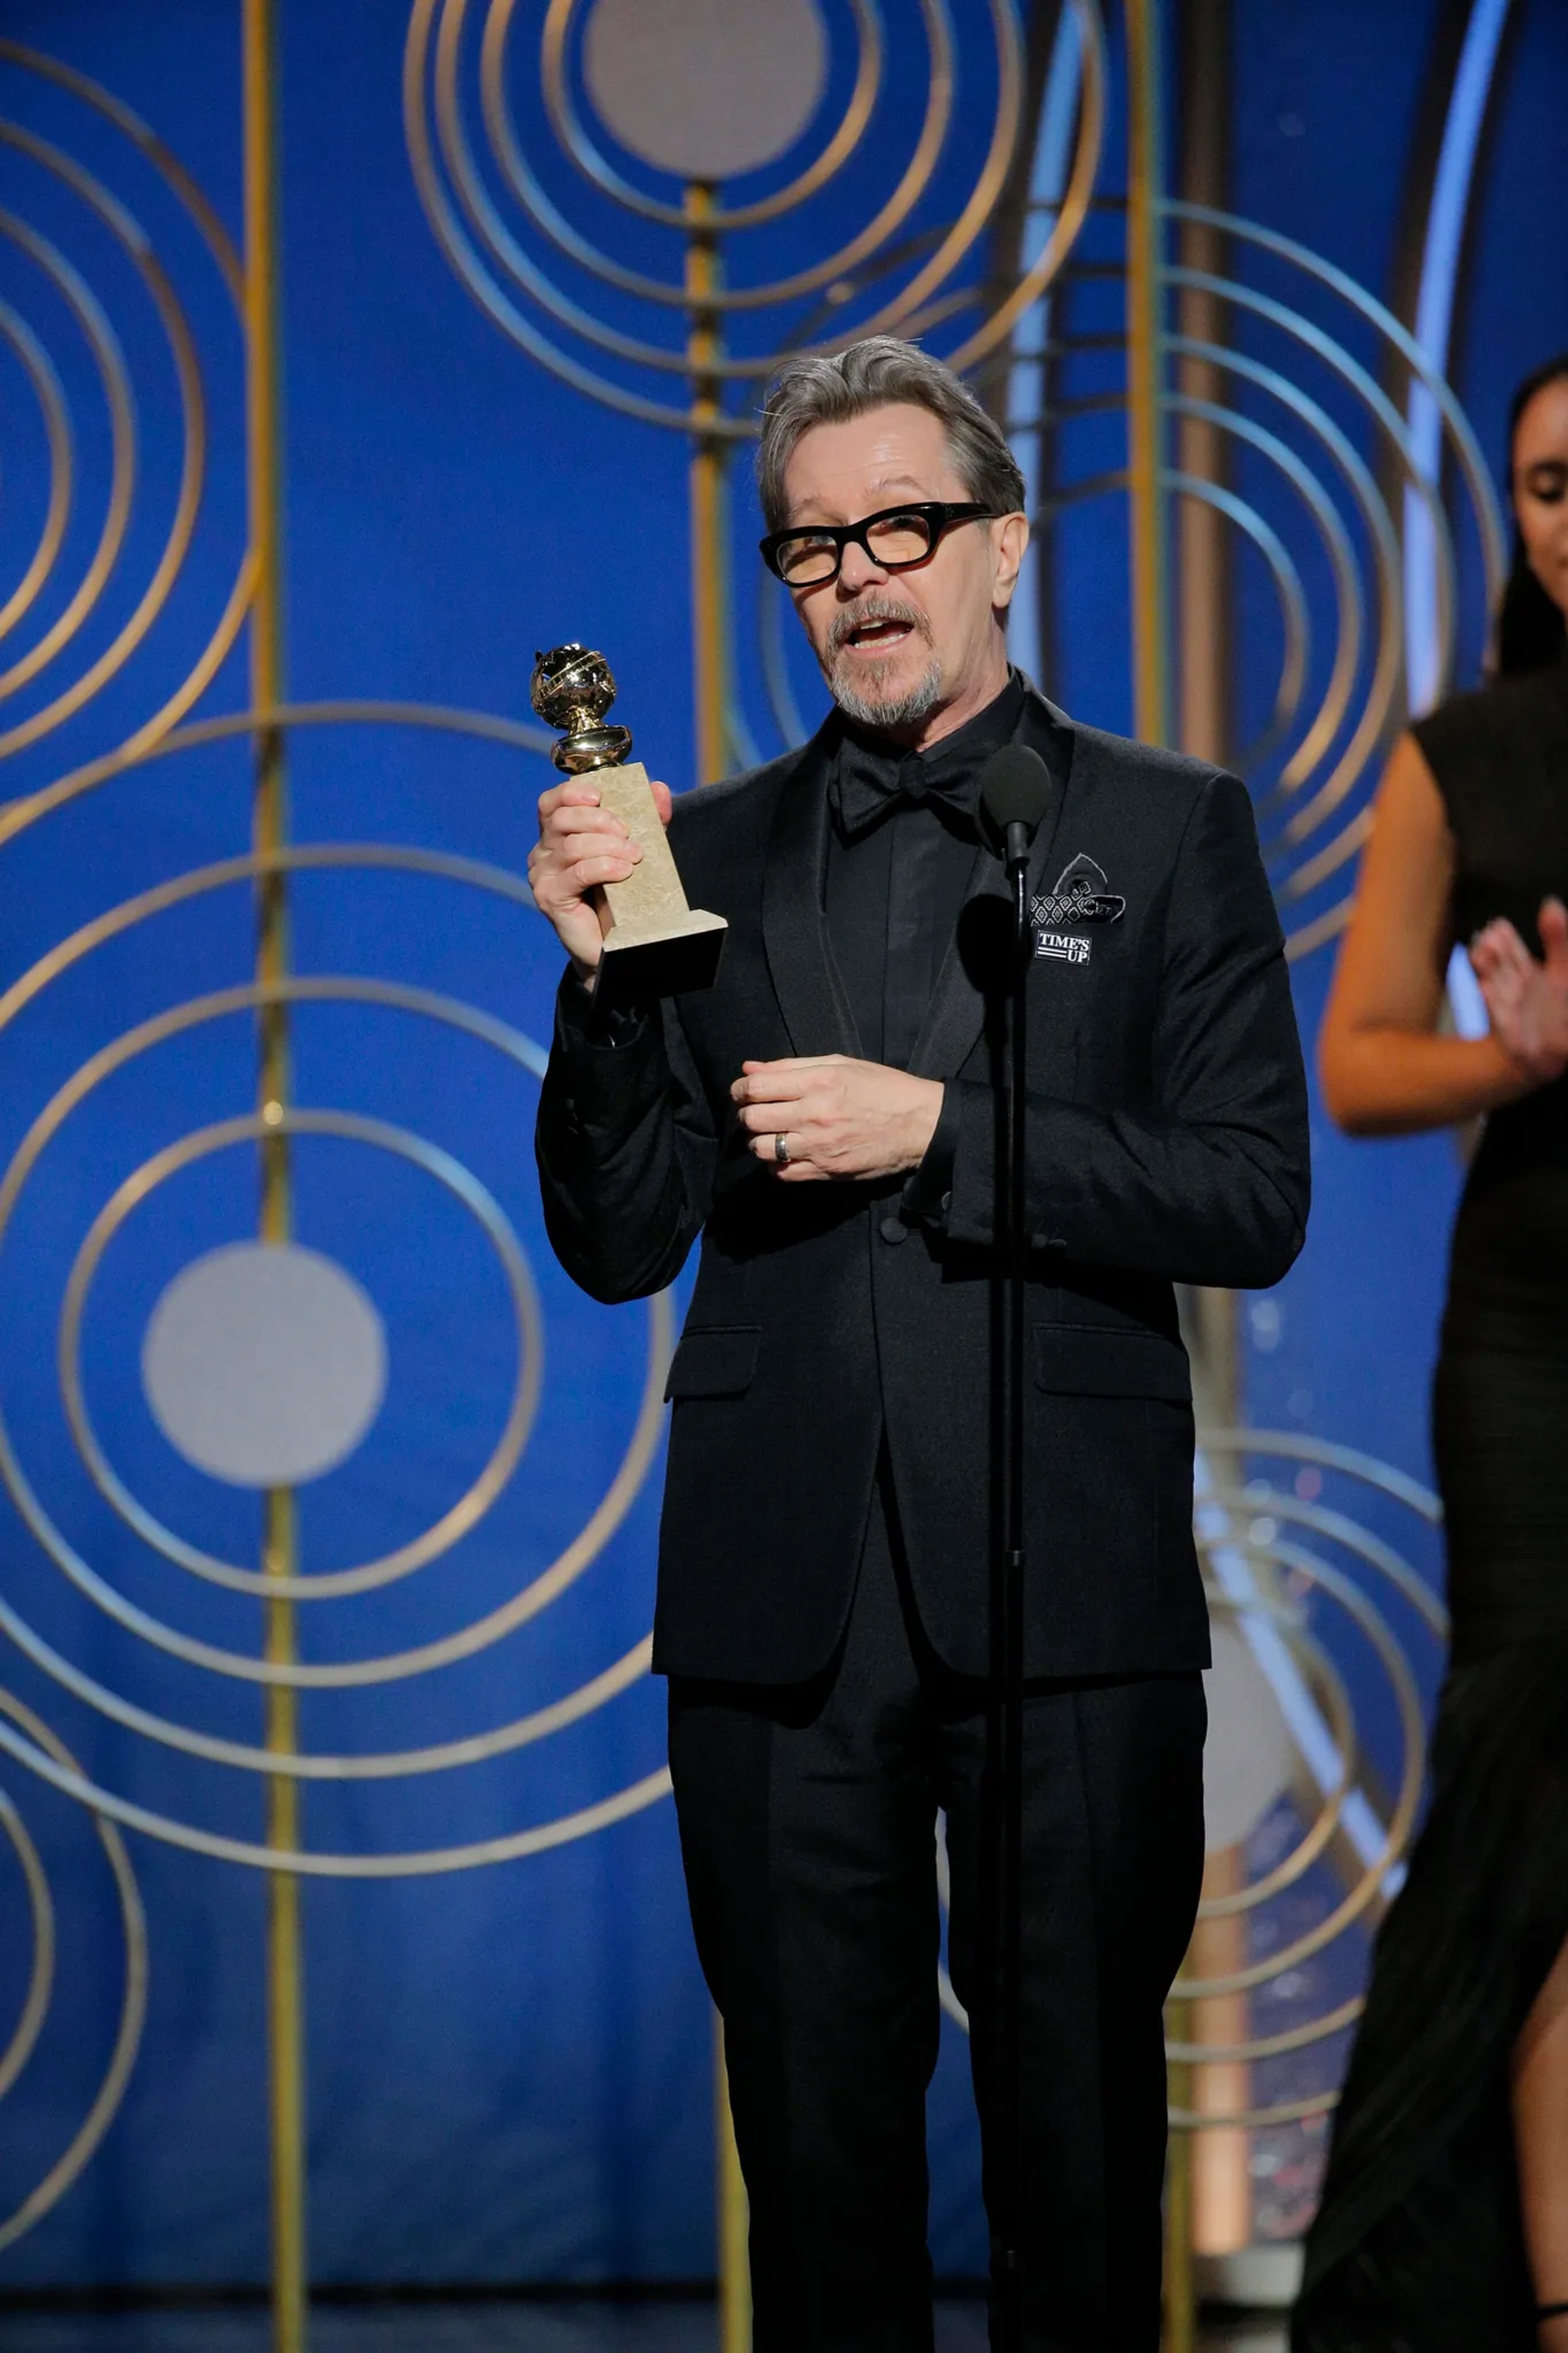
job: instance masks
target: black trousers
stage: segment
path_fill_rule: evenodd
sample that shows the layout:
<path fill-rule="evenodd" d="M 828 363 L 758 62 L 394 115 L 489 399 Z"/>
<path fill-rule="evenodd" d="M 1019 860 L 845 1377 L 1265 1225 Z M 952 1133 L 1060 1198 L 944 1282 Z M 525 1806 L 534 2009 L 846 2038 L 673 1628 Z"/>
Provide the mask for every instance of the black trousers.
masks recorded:
<path fill-rule="evenodd" d="M 984 2153 L 987 2137 L 987 2048 L 996 1996 L 983 1919 L 985 1720 L 982 1688 L 943 1670 L 921 1636 L 885 1490 L 873 1510 L 850 1620 L 831 1670 L 809 1687 L 784 1689 L 671 1682 L 669 1755 L 693 1924 L 706 1980 L 723 2019 L 736 2133 L 750 2198 L 756 2353 L 931 2353 L 932 2333 L 924 2102 L 939 2044 L 935 1813 L 945 1811 L 951 1873 L 950 1969 L 969 2017 Z M 1157 2353 L 1166 2099 L 1161 2008 L 1191 1936 L 1203 1864 L 1202 1752 L 1206 1712 L 1200 1676 L 1194 1673 L 1031 1687 L 1025 1725 L 1024 2305 L 1029 2353 Z"/>

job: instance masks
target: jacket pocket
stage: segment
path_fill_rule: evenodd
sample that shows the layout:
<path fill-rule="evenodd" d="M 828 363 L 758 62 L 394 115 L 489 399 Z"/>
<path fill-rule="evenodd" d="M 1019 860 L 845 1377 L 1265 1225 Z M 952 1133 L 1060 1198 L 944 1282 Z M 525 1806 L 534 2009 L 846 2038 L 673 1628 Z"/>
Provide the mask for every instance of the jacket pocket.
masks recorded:
<path fill-rule="evenodd" d="M 761 1331 L 759 1326 L 715 1326 L 686 1331 L 675 1351 L 664 1394 L 667 1401 L 685 1398 L 740 1397 L 750 1388 L 755 1374 Z"/>
<path fill-rule="evenodd" d="M 1180 1344 L 1152 1331 L 1067 1324 L 1037 1324 L 1033 1328 L 1036 1386 L 1048 1392 L 1068 1395 L 1167 1399 L 1185 1404 L 1191 1400 L 1191 1378 L 1186 1353 Z"/>

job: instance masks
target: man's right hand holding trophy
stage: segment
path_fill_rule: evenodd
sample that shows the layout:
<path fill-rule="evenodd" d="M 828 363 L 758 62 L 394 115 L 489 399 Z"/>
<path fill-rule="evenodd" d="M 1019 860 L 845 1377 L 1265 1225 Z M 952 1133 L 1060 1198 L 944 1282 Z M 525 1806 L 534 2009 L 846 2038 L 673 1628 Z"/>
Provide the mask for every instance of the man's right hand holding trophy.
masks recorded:
<path fill-rule="evenodd" d="M 626 757 L 633 743 L 629 730 L 605 723 L 615 696 L 615 681 L 603 657 L 574 643 L 537 655 L 530 696 L 536 713 L 564 732 L 552 756 L 568 780 L 546 791 L 539 799 L 540 839 L 529 857 L 528 872 L 536 904 L 552 925 L 598 1008 L 605 1011 L 712 985 L 726 934 L 722 919 L 688 906 L 664 833 L 672 814 L 672 793 Z"/>
<path fill-rule="evenodd" d="M 626 824 L 602 803 L 601 792 L 587 779 L 572 778 L 545 791 L 539 798 L 540 839 L 528 859 L 528 876 L 537 906 L 554 928 L 584 986 L 591 986 L 603 949 L 602 902 L 596 895 L 605 884 L 626 881 L 645 853 L 632 838 Z M 649 788 L 662 822 L 668 826 L 673 803 L 668 786 L 651 780 Z"/>

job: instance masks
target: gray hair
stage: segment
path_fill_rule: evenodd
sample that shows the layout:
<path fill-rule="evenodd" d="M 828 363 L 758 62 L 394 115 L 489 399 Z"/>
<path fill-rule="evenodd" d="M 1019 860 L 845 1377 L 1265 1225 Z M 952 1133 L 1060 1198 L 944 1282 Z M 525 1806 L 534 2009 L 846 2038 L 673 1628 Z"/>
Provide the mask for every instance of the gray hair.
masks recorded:
<path fill-rule="evenodd" d="M 772 533 L 786 524 L 783 482 L 789 459 L 803 436 L 816 426 L 847 422 L 870 410 L 891 404 L 917 405 L 936 417 L 945 427 L 952 459 L 972 500 L 1004 514 L 1026 508 L 1025 479 L 998 426 L 956 374 L 911 343 L 889 335 L 875 335 L 856 343 L 837 355 L 792 359 L 776 375 L 765 397 L 757 460 L 757 481 L 766 528 Z"/>

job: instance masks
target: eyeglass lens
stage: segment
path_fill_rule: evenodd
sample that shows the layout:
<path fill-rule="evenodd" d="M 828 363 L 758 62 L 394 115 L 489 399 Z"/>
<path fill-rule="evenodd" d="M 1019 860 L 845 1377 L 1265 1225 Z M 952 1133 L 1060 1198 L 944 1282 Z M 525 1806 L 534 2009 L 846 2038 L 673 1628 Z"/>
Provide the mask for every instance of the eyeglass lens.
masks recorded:
<path fill-rule="evenodd" d="M 930 519 L 916 513 L 896 513 L 879 518 L 868 526 L 866 533 L 875 561 L 890 568 L 920 562 L 931 551 L 932 533 Z M 807 586 L 832 578 L 840 567 L 840 552 L 836 539 L 826 534 L 802 533 L 791 538 L 779 548 L 777 561 L 781 576 L 791 586 Z"/>

